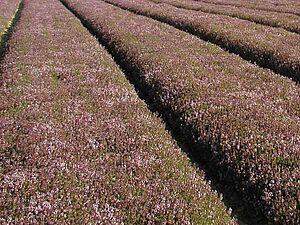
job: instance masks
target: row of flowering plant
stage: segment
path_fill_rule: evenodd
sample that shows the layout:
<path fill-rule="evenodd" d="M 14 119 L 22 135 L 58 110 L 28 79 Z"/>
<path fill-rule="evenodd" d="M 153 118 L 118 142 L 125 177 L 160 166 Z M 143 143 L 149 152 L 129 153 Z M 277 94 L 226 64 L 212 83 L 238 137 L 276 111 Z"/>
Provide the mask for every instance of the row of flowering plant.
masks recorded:
<path fill-rule="evenodd" d="M 114 55 L 115 59 L 120 63 L 140 88 L 143 93 L 147 95 L 178 132 L 194 146 L 199 146 L 198 154 L 207 159 L 207 163 L 213 167 L 220 177 L 232 182 L 245 196 L 245 200 L 262 211 L 273 221 L 289 224 L 296 224 L 299 220 L 299 187 L 300 107 L 300 89 L 294 82 L 248 62 L 235 55 L 229 53 L 212 44 L 162 23 L 143 16 L 140 16 L 98 0 L 83 1 L 79 0 L 62 0 L 66 5 L 73 10 L 98 37 Z M 134 10 L 136 6 L 130 1 L 122 2 L 115 0 L 108 0 Z M 152 10 L 145 2 L 145 9 L 151 14 Z M 188 15 L 184 16 L 189 19 Z"/>
<path fill-rule="evenodd" d="M 153 2 L 160 3 L 164 3 L 172 5 L 177 7 L 182 8 L 199 11 L 216 14 L 226 15 L 261 24 L 273 27 L 277 27 L 282 28 L 295 33 L 300 33 L 300 20 L 299 16 L 293 14 L 268 11 L 261 10 L 248 8 L 243 8 L 231 5 L 220 5 L 212 4 L 204 2 L 189 0 L 152 0 Z"/>
<path fill-rule="evenodd" d="M 235 53 L 248 60 L 255 62 L 260 66 L 269 68 L 276 72 L 294 79 L 300 82 L 300 35 L 281 29 L 266 26 L 224 15 L 217 15 L 196 11 L 182 9 L 166 4 L 157 4 L 144 0 L 131 0 L 127 1 L 115 0 L 106 0 L 106 2 L 112 3 L 130 10 L 136 13 L 145 15 L 169 24 L 175 27 L 193 34 L 203 39 L 214 43 L 231 52 Z"/>
<path fill-rule="evenodd" d="M 281 1 L 266 0 L 262 1 L 258 0 L 254 0 L 248 1 L 250 0 L 196 0 L 194 1 L 201 2 L 210 3 L 218 5 L 229 5 L 244 8 L 263 10 L 263 11 L 280 12 L 294 14 L 299 16 L 300 14 L 300 5 L 298 0 L 279 0 Z"/>

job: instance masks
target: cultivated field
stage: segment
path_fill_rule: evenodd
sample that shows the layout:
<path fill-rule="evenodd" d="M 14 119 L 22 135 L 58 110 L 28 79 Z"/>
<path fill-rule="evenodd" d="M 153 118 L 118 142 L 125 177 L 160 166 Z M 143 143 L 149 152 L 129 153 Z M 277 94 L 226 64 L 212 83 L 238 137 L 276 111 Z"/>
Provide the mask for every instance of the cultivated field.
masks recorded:
<path fill-rule="evenodd" d="M 300 17 L 291 13 L 283 12 L 275 12 L 267 10 L 261 10 L 258 8 L 246 8 L 242 7 L 242 8 L 237 5 L 224 4 L 212 4 L 210 2 L 187 0 L 152 0 L 153 2 L 170 4 L 179 8 L 194 10 L 209 13 L 222 15 L 226 15 L 244 20 L 246 20 L 260 24 L 267 25 L 273 27 L 277 27 L 282 28 L 295 33 L 300 33 Z M 259 5 L 256 1 L 255 6 L 261 6 L 263 5 L 260 1 Z M 227 3 L 230 1 L 223 1 L 223 3 Z M 254 1 L 248 1 L 249 4 Z"/>
<path fill-rule="evenodd" d="M 300 224 L 300 3 L 295 0 L 229 0 L 23 0 L 0 0 L 0 224 L 287 224 Z"/>

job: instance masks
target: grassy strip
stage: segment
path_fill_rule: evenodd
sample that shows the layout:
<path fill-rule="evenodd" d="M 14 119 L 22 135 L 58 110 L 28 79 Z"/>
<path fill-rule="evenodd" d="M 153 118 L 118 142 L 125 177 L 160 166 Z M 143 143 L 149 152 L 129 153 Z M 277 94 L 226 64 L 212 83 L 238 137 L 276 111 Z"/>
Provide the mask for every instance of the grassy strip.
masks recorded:
<path fill-rule="evenodd" d="M 244 195 L 245 200 L 264 212 L 272 222 L 279 222 L 285 224 L 297 224 L 299 220 L 299 175 L 300 91 L 296 84 L 289 80 L 255 66 L 234 55 L 229 54 L 221 49 L 162 23 L 140 16 L 131 13 L 97 0 L 82 1 L 78 0 L 63 0 L 67 5 L 86 23 L 106 46 L 126 71 L 130 71 L 139 87 L 156 105 L 170 122 L 192 146 L 198 146 L 198 152 L 214 169 L 216 174 L 241 191 Z"/>
<path fill-rule="evenodd" d="M 285 1 L 281 1 L 276 4 L 273 3 L 275 2 L 266 1 L 254 0 L 256 1 L 242 0 L 194 0 L 196 1 L 215 4 L 218 5 L 228 5 L 252 9 L 256 9 L 268 11 L 278 12 L 289 13 L 294 14 L 299 16 L 300 14 L 300 6 L 298 1 L 297 0 L 293 2 L 293 1 L 289 0 Z"/>
<path fill-rule="evenodd" d="M 235 224 L 218 196 L 203 179 L 203 173 L 192 166 L 189 159 L 174 142 L 162 123 L 138 97 L 134 89 L 109 55 L 81 24 L 79 20 L 57 0 L 25 0 L 21 19 L 8 43 L 10 51 L 4 56 L 2 73 L 3 81 L 0 92 L 0 224 L 9 224 L 157 224 Z"/>
<path fill-rule="evenodd" d="M 172 6 L 152 3 L 144 0 L 139 1 L 133 0 L 126 1 L 114 0 L 105 0 L 105 1 L 136 13 L 150 17 L 169 24 L 173 26 L 198 36 L 202 39 L 216 44 L 229 51 L 237 54 L 247 60 L 254 62 L 263 67 L 271 69 L 275 72 L 286 76 L 292 78 L 296 81 L 300 81 L 300 36 L 281 29 L 277 29 L 221 15 L 217 15 L 180 9 Z"/>
<path fill-rule="evenodd" d="M 4 0 L 0 2 L 0 13 L 1 11 L 0 20 L 0 58 L 3 54 L 5 49 L 5 44 L 7 41 L 10 35 L 12 30 L 20 15 L 22 9 L 23 1 L 24 0 Z"/>
<path fill-rule="evenodd" d="M 164 3 L 172 5 L 181 8 L 200 11 L 215 14 L 226 15 L 253 22 L 273 27 L 277 27 L 285 29 L 291 32 L 300 33 L 300 17 L 293 14 L 272 12 L 260 10 L 251 9 L 243 8 L 238 7 L 229 5 L 219 5 L 211 4 L 203 2 L 198 2 L 187 0 L 182 1 L 176 0 L 150 0 L 157 3 Z"/>

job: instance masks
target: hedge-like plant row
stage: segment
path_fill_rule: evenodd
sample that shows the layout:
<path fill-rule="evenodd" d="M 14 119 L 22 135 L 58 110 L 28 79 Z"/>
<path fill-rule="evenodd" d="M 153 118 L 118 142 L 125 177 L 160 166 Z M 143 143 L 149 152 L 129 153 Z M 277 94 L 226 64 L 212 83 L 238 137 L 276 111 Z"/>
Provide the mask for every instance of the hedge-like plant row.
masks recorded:
<path fill-rule="evenodd" d="M 57 0 L 24 0 L 24 8 L 19 22 L 8 44 L 8 50 L 1 64 L 0 115 L 0 224 L 177 224 L 235 224 L 218 196 L 204 180 L 203 173 L 192 166 L 188 157 L 182 153 L 166 130 L 160 119 L 151 113 L 109 55 L 81 24 L 79 20 Z"/>
<path fill-rule="evenodd" d="M 200 11 L 210 13 L 217 14 L 226 15 L 253 22 L 273 27 L 277 27 L 285 29 L 289 31 L 294 32 L 300 34 L 300 17 L 294 14 L 282 13 L 267 11 L 252 9 L 242 8 L 234 6 L 228 5 L 216 5 L 198 1 L 199 2 L 188 0 L 150 0 L 157 3 L 164 3 L 172 5 L 181 8 Z"/>
<path fill-rule="evenodd" d="M 194 0 L 196 1 L 215 4 L 218 5 L 228 5 L 235 6 L 243 8 L 257 9 L 261 10 L 277 12 L 290 13 L 300 16 L 300 5 L 298 0 L 280 0 L 276 5 L 276 2 L 272 1 L 273 0 L 269 1 L 263 0 L 265 1 L 256 0 L 252 1 L 244 0 Z"/>
<path fill-rule="evenodd" d="M 271 221 L 286 224 L 297 224 L 299 220 L 299 191 L 300 103 L 300 89 L 294 82 L 275 74 L 268 70 L 262 69 L 236 56 L 224 51 L 215 45 L 202 41 L 193 36 L 169 26 L 146 17 L 139 16 L 98 0 L 81 1 L 77 0 L 62 0 L 91 30 L 106 46 L 126 71 L 130 71 L 142 91 L 162 110 L 173 126 L 193 146 L 198 146 L 199 153 L 214 168 L 217 173 L 244 193 L 245 199 L 256 207 L 265 212 Z"/>
<path fill-rule="evenodd" d="M 0 58 L 3 53 L 5 45 L 5 43 L 8 37 L 8 35 L 12 28 L 18 16 L 19 12 L 21 9 L 22 1 L 20 0 L 1 0 L 0 3 Z"/>
<path fill-rule="evenodd" d="M 235 53 L 264 67 L 270 68 L 276 72 L 292 78 L 297 81 L 300 81 L 300 35 L 280 29 L 265 26 L 227 16 L 210 14 L 201 12 L 194 12 L 189 10 L 181 9 L 168 5 L 157 4 L 144 0 L 130 0 L 126 1 L 116 0 L 106 0 L 106 2 L 112 3 L 121 7 L 127 9 L 136 13 L 148 16 L 194 34 L 205 40 L 215 43 L 228 50 Z"/>

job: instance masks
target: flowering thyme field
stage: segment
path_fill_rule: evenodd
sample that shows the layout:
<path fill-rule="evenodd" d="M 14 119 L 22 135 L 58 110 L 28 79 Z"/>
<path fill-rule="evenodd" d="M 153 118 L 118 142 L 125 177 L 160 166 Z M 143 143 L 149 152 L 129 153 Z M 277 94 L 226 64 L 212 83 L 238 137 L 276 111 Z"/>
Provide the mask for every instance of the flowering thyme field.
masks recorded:
<path fill-rule="evenodd" d="M 267 11 L 292 13 L 299 16 L 300 14 L 300 4 L 298 0 L 274 0 L 263 0 L 265 1 L 257 0 L 251 0 L 253 1 L 245 0 L 194 0 L 197 1 L 201 2 L 212 3 L 218 5 L 228 5 L 240 7 L 242 8 L 259 9 Z"/>
<path fill-rule="evenodd" d="M 286 76 L 297 77 L 299 68 L 299 35 L 280 28 L 268 27 L 231 17 L 181 9 L 167 4 L 157 4 L 149 0 L 30 0 L 16 1 L 0 0 L 0 29 L 14 29 L 11 34 L 2 39 L 4 53 L 0 60 L 0 224 L 240 224 L 252 224 L 248 221 L 275 224 L 300 224 L 300 91 L 299 84 L 270 70 L 258 66 L 224 50 L 218 46 L 189 33 L 193 28 L 195 32 L 213 33 L 223 41 L 252 50 L 255 61 L 267 55 L 279 65 L 287 65 Z M 232 204 L 224 200 L 207 179 L 208 171 L 212 177 L 236 192 L 238 200 L 261 217 L 253 221 L 231 211 Z M 206 165 L 198 167 L 192 155 L 197 155 L 198 161 Z M 206 0 L 213 2 L 216 8 L 221 0 Z M 200 21 L 201 14 L 209 23 Z M 240 5 L 247 0 L 236 0 Z M 272 4 L 267 0 L 262 6 Z M 291 9 L 286 4 L 286 12 Z"/>
<path fill-rule="evenodd" d="M 181 134 L 189 137 L 203 146 L 207 146 L 208 151 L 205 155 L 209 155 L 212 160 L 211 164 L 231 178 L 238 188 L 242 189 L 255 207 L 261 207 L 265 213 L 276 220 L 285 220 L 293 223 L 297 219 L 299 182 L 299 164 L 300 124 L 299 111 L 300 99 L 298 86 L 289 80 L 281 77 L 269 71 L 257 67 L 213 45 L 154 20 L 134 14 L 97 0 L 89 0 L 87 4 L 79 0 L 64 0 L 64 2 L 87 22 L 94 31 L 120 59 L 120 63 L 127 67 L 128 71 L 133 71 L 142 89 L 146 89 L 150 97 L 164 108 L 169 119 L 175 122 L 177 127 L 181 126 Z M 201 147 L 200 153 L 204 151 Z"/>
<path fill-rule="evenodd" d="M 128 224 L 139 223 L 225 224 L 234 223 L 220 199 L 203 179 L 203 174 L 192 166 L 186 156 L 181 152 L 165 129 L 161 121 L 152 114 L 138 97 L 133 88 L 111 58 L 105 51 L 80 23 L 58 0 L 25 0 L 21 18 L 8 45 L 8 50 L 2 62 L 0 97 L 0 144 L 1 150 L 0 179 L 0 224 L 54 224 L 101 223 L 112 224 L 124 222 Z"/>
<path fill-rule="evenodd" d="M 204 2 L 189 0 L 150 0 L 157 3 L 164 3 L 172 5 L 181 8 L 200 11 L 210 13 L 230 16 L 242 19 L 251 21 L 256 23 L 270 26 L 283 28 L 289 31 L 293 32 L 300 33 L 300 20 L 299 16 L 293 14 L 287 13 L 281 13 L 277 12 L 267 11 L 256 9 L 242 8 L 237 6 L 229 5 L 217 5 Z"/>
<path fill-rule="evenodd" d="M 107 2 L 112 3 L 124 8 L 135 12 L 139 14 L 145 15 L 170 24 L 180 29 L 185 30 L 200 37 L 201 38 L 217 44 L 230 51 L 236 53 L 249 60 L 251 60 L 265 67 L 273 69 L 277 72 L 293 78 L 300 82 L 300 35 L 283 30 L 265 26 L 223 15 L 218 15 L 181 9 L 172 6 L 152 3 L 147 0 L 130 0 L 126 1 L 118 0 L 104 0 Z"/>

